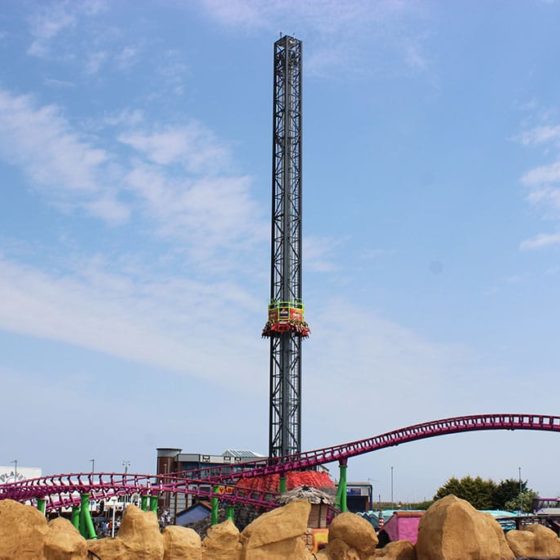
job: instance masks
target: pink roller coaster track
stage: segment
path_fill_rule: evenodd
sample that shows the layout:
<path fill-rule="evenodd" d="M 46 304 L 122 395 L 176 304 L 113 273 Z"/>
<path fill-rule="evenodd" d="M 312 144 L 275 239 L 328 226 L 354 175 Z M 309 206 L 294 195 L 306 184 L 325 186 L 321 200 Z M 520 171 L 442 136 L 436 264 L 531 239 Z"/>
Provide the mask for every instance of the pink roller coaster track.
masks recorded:
<path fill-rule="evenodd" d="M 205 468 L 162 476 L 134 474 L 98 473 L 83 473 L 55 475 L 0 485 L 0 499 L 13 499 L 24 502 L 39 499 L 46 499 L 48 510 L 77 504 L 81 493 L 88 493 L 94 499 L 106 499 L 112 496 L 137 494 L 146 495 L 158 495 L 163 492 L 186 494 L 207 498 L 214 496 L 211 490 L 202 489 L 200 485 L 223 485 L 228 489 L 217 497 L 226 503 L 250 505 L 269 510 L 276 506 L 276 494 L 238 488 L 234 485 L 239 480 L 306 469 L 333 462 L 344 464 L 352 457 L 413 441 L 455 433 L 489 430 L 528 430 L 560 432 L 560 416 L 521 414 L 489 414 L 448 418 L 415 425 L 368 438 L 331 447 L 309 451 L 294 455 L 242 464 Z"/>

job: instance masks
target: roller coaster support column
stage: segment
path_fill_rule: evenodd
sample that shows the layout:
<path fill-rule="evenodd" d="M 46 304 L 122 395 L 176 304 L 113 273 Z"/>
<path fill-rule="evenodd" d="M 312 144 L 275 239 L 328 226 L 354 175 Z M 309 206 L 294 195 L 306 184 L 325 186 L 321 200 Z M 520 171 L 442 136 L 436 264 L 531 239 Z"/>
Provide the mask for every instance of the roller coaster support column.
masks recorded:
<path fill-rule="evenodd" d="M 227 519 L 233 522 L 234 520 L 235 515 L 235 511 L 234 506 L 230 505 L 226 507 L 226 519 Z"/>
<path fill-rule="evenodd" d="M 141 510 L 145 512 L 146 511 L 148 510 L 148 496 L 146 495 L 142 495 L 141 498 Z"/>
<path fill-rule="evenodd" d="M 347 459 L 342 459 L 339 463 L 339 480 L 336 498 L 336 505 L 340 510 L 342 512 L 348 512 L 347 505 Z"/>
<path fill-rule="evenodd" d="M 80 508 L 79 506 L 76 506 L 72 507 L 72 515 L 71 520 L 72 524 L 75 528 L 79 530 L 80 528 Z"/>
<path fill-rule="evenodd" d="M 287 490 L 287 478 L 285 474 L 281 474 L 283 475 L 280 475 L 279 484 L 279 493 L 282 494 L 286 492 Z"/>
<path fill-rule="evenodd" d="M 158 504 L 159 500 L 158 496 L 151 496 L 149 497 L 150 507 L 150 511 L 154 512 L 157 516 L 158 508 Z"/>
<path fill-rule="evenodd" d="M 216 496 L 211 499 L 212 508 L 211 511 L 211 525 L 215 525 L 218 524 L 219 518 L 219 502 L 217 496 L 219 489 L 218 491 L 218 486 L 214 486 L 213 491 L 213 492 Z"/>
<path fill-rule="evenodd" d="M 46 500 L 43 498 L 38 498 L 37 501 L 37 508 L 41 513 L 45 514 L 46 512 Z"/>
<path fill-rule="evenodd" d="M 90 495 L 85 493 L 81 495 L 80 518 L 80 532 L 84 538 L 89 539 L 96 539 L 97 537 L 94 526 L 90 511 Z"/>

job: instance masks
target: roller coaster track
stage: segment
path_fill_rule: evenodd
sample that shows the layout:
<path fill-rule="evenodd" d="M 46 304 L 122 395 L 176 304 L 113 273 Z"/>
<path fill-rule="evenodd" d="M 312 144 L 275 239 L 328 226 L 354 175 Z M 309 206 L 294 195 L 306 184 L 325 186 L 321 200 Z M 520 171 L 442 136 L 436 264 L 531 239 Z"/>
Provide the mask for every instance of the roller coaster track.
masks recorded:
<path fill-rule="evenodd" d="M 226 490 L 217 497 L 228 504 L 244 504 L 267 509 L 275 507 L 276 497 L 274 493 L 242 489 L 234 485 L 240 480 L 276 474 L 283 475 L 290 471 L 303 470 L 334 462 L 345 464 L 350 458 L 409 442 L 456 433 L 495 430 L 526 430 L 560 432 L 560 416 L 509 413 L 505 414 L 487 414 L 449 418 L 418 424 L 357 441 L 278 458 L 204 468 L 165 475 L 152 475 L 105 473 L 80 473 L 49 476 L 0 485 L 0 499 L 9 498 L 24 502 L 40 498 L 47 500 L 47 509 L 73 505 L 80 493 L 89 493 L 93 499 L 105 499 L 112 496 L 137 494 L 146 495 L 158 495 L 163 492 L 186 494 L 207 498 L 216 496 L 207 486 L 222 485 Z"/>

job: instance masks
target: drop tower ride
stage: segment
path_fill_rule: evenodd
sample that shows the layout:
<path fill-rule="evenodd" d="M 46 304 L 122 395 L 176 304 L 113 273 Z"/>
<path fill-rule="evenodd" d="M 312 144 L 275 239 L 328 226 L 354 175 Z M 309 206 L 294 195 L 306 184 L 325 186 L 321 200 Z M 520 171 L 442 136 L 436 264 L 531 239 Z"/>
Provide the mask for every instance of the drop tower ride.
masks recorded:
<path fill-rule="evenodd" d="M 301 452 L 301 340 L 309 335 L 309 328 L 304 319 L 304 308 L 302 298 L 302 42 L 292 37 L 283 35 L 274 45 L 273 129 L 272 178 L 271 280 L 270 302 L 268 309 L 268 320 L 262 334 L 270 339 L 270 401 L 269 424 L 269 457 L 278 457 Z"/>

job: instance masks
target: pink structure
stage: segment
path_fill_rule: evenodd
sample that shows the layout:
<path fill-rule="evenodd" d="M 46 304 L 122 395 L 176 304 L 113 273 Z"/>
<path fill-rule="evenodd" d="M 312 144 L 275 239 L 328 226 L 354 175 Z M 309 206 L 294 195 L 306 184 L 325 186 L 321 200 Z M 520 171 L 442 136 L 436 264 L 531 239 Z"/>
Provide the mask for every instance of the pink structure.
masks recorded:
<path fill-rule="evenodd" d="M 385 524 L 383 529 L 388 535 L 391 542 L 399 540 L 406 540 L 415 544 L 417 540 L 419 523 L 424 511 L 396 511 L 390 519 Z"/>
<path fill-rule="evenodd" d="M 364 439 L 330 447 L 303 452 L 288 456 L 264 459 L 249 463 L 211 467 L 163 475 L 120 473 L 83 473 L 54 475 L 0 485 L 0 499 L 13 499 L 22 502 L 45 500 L 47 509 L 54 509 L 79 502 L 80 494 L 88 494 L 94 499 L 102 499 L 116 495 L 129 495 L 133 493 L 155 496 L 165 492 L 194 495 L 206 499 L 215 497 L 227 504 L 247 504 L 266 509 L 272 509 L 277 506 L 276 493 L 245 489 L 236 484 L 240 480 L 277 474 L 282 475 L 295 470 L 306 470 L 316 466 L 334 462 L 344 465 L 350 458 L 405 443 L 433 437 L 458 433 L 491 430 L 528 430 L 560 432 L 560 416 L 510 413 L 486 414 L 448 418 L 414 425 Z M 201 489 L 203 485 L 227 487 L 228 491 L 221 494 Z"/>

